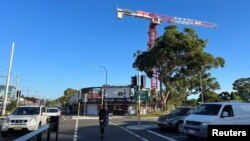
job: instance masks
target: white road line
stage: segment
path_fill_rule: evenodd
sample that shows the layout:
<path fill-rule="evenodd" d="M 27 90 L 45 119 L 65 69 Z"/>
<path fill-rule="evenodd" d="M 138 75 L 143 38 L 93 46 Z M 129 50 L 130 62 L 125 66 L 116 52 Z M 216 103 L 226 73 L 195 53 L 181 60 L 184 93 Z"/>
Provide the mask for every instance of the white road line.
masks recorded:
<path fill-rule="evenodd" d="M 148 140 L 144 138 L 139 135 L 138 135 L 131 131 L 126 128 L 122 127 L 121 127 L 118 125 L 112 122 L 110 122 L 111 124 L 116 126 L 129 133 L 144 141 L 148 141 Z"/>
<path fill-rule="evenodd" d="M 77 141 L 77 137 L 78 125 L 78 119 L 77 117 L 76 121 L 74 134 L 73 141 Z"/>
<path fill-rule="evenodd" d="M 156 132 L 148 130 L 145 130 L 148 132 L 155 135 L 170 141 L 178 141 L 176 140 L 166 136 L 164 136 Z"/>
<path fill-rule="evenodd" d="M 65 120 L 64 116 L 62 115 L 61 117 Z"/>

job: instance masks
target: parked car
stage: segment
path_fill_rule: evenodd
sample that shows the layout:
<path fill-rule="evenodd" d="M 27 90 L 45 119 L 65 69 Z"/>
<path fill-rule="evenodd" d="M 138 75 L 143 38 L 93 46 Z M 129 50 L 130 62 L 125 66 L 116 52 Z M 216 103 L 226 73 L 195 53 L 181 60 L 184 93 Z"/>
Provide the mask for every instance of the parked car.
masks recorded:
<path fill-rule="evenodd" d="M 47 123 L 47 119 L 46 108 L 44 105 L 30 105 L 28 106 L 20 106 L 15 109 L 13 113 L 5 118 L 2 125 L 1 130 L 1 136 L 6 137 L 11 132 L 18 131 L 16 132 L 23 131 L 32 131 L 36 130 Z"/>
<path fill-rule="evenodd" d="M 113 115 L 124 115 L 125 113 L 126 112 L 122 109 L 116 109 L 113 111 Z"/>
<path fill-rule="evenodd" d="M 58 116 L 60 117 L 61 115 L 61 110 L 59 108 L 55 107 L 48 107 L 47 110 L 47 115 L 48 117 L 55 116 L 53 117 Z"/>
<path fill-rule="evenodd" d="M 158 121 L 157 119 L 157 124 L 160 129 L 174 129 L 178 131 L 179 133 L 183 133 L 183 123 L 185 116 L 192 112 L 192 108 L 191 107 L 181 106 L 183 107 L 179 107 L 172 111 L 171 113 L 164 115 L 159 116 Z"/>

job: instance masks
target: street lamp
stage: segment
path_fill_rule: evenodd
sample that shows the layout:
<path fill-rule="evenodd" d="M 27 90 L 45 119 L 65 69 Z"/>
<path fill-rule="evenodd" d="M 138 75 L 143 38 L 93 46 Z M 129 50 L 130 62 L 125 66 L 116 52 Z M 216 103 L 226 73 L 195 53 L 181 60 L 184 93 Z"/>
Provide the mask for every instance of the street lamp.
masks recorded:
<path fill-rule="evenodd" d="M 105 87 L 107 87 L 107 81 L 108 73 L 106 67 L 102 66 L 97 66 L 105 70 L 105 74 L 106 80 L 105 78 L 106 84 L 105 82 Z M 105 107 L 107 110 L 107 93 L 105 90 L 105 95 L 104 96 L 106 97 L 103 98 L 103 94 L 102 97 L 102 104 L 103 106 L 103 102 L 104 98 L 105 98 Z M 97 65 L 91 64 L 92 66 L 96 66 Z"/>
<path fill-rule="evenodd" d="M 102 66 L 97 66 L 104 69 L 105 71 L 106 80 L 105 87 L 107 87 L 107 74 L 108 76 L 106 67 Z M 101 100 L 105 99 L 105 109 L 107 109 L 107 92 L 105 90 L 104 98 Z M 103 102 L 102 101 L 102 103 L 103 103 Z"/>
<path fill-rule="evenodd" d="M 102 66 L 97 66 L 104 69 L 105 71 L 106 81 L 105 85 L 106 84 L 107 87 L 107 74 L 108 76 L 106 67 Z"/>

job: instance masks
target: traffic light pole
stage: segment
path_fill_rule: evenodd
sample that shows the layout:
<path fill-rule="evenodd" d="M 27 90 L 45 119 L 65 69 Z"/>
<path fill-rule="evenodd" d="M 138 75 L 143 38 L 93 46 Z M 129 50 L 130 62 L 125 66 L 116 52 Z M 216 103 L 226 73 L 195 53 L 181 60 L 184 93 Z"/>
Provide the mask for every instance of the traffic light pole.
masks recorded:
<path fill-rule="evenodd" d="M 141 91 L 140 82 L 140 73 L 138 70 L 138 78 L 137 76 L 138 80 L 137 82 L 138 90 L 138 125 L 140 125 L 140 114 L 141 110 L 140 101 L 140 95 Z"/>

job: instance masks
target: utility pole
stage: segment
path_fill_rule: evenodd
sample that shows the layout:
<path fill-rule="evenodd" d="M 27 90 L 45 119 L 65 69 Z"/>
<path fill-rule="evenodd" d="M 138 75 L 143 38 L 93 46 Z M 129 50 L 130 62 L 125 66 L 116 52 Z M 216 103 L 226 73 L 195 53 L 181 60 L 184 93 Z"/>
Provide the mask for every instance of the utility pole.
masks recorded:
<path fill-rule="evenodd" d="M 20 96 L 21 92 L 22 91 L 18 91 L 18 89 L 19 77 L 17 74 L 16 79 L 16 87 L 15 85 L 16 88 L 15 95 L 16 93 L 15 98 L 17 102 L 16 106 L 18 107 L 19 105 L 20 98 L 21 94 Z"/>
<path fill-rule="evenodd" d="M 9 66 L 8 75 L 6 83 L 6 87 L 4 99 L 3 107 L 2 116 L 4 116 L 6 112 L 6 108 L 8 97 L 9 84 L 11 71 L 12 62 L 14 50 L 15 43 L 13 41 L 12 45 L 12 49 L 10 59 Z"/>
<path fill-rule="evenodd" d="M 19 76 L 17 74 L 16 78 L 15 91 L 15 97 L 16 101 L 18 98 L 17 94 L 18 88 L 18 78 Z"/>

